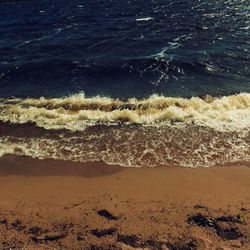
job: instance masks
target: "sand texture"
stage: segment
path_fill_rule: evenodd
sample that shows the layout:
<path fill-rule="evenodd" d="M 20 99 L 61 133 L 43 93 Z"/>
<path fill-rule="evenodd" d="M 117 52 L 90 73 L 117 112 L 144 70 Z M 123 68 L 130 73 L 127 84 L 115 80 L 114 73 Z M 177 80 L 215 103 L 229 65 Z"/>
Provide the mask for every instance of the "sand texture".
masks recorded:
<path fill-rule="evenodd" d="M 226 250 L 233 249 L 250 249 L 250 169 L 246 167 L 235 166 L 191 169 L 191 168 L 122 168 L 116 166 L 108 166 L 101 162 L 91 163 L 78 163 L 49 160 L 35 160 L 26 157 L 6 156 L 0 158 L 0 249 L 137 249 L 167 249 L 171 250 L 208 249 Z"/>

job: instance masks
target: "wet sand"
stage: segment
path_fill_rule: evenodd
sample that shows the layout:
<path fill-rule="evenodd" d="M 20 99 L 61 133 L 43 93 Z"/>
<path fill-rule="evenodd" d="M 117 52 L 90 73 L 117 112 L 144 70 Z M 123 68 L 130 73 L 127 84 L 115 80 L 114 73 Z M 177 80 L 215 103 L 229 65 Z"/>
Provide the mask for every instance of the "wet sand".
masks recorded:
<path fill-rule="evenodd" d="M 6 156 L 0 158 L 0 249 L 120 249 L 219 249 L 250 249 L 250 168 L 237 166 L 192 169 L 171 167 L 165 168 L 123 168 L 116 166 L 109 166 L 101 162 L 89 163 L 78 163 L 50 160 L 36 160 L 26 157 Z"/>

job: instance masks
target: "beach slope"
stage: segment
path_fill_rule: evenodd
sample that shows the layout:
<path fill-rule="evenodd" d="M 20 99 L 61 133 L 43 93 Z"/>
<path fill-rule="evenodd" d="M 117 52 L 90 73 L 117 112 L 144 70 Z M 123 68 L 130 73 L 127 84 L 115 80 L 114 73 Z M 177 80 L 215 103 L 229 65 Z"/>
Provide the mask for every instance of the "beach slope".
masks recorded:
<path fill-rule="evenodd" d="M 250 169 L 246 167 L 234 166 L 190 169 L 192 168 L 123 168 L 116 166 L 109 166 L 101 162 L 89 163 L 77 163 L 64 161 L 46 160 L 35 160 L 27 157 L 9 156 L 0 157 L 0 249 L 115 249 L 226 249 L 250 249 Z"/>

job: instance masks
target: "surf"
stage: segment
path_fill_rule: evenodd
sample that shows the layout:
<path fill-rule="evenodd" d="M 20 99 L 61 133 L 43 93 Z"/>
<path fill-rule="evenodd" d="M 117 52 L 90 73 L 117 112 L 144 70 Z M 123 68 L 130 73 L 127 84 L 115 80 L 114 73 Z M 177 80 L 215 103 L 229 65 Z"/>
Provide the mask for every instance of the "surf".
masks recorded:
<path fill-rule="evenodd" d="M 170 126 L 195 124 L 195 125 L 208 127 L 218 131 L 236 131 L 250 128 L 250 94 L 244 93 L 228 96 L 216 97 L 206 96 L 202 98 L 198 97 L 184 98 L 169 97 L 154 95 L 144 99 L 131 98 L 126 100 L 98 96 L 94 97 L 86 97 L 82 91 L 81 93 L 59 98 L 14 98 L 0 99 L 0 121 L 16 124 L 34 123 L 36 126 L 48 129 L 66 129 L 74 131 L 84 131 L 88 126 L 99 125 L 136 124 L 142 126 Z"/>

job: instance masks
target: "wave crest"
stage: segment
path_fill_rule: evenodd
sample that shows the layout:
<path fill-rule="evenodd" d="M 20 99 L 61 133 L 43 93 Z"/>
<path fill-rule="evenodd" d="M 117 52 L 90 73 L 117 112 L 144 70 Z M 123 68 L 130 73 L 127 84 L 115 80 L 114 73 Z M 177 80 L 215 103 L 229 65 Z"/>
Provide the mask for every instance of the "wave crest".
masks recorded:
<path fill-rule="evenodd" d="M 84 92 L 70 96 L 61 98 L 29 98 L 23 99 L 19 98 L 5 99 L 0 99 L 0 121 L 20 124 L 29 123 L 34 123 L 38 126 L 47 129 L 66 129 L 74 131 L 83 131 L 86 127 L 98 124 L 103 124 L 107 125 L 121 123 L 130 123 L 142 125 L 159 126 L 168 126 L 194 124 L 209 127 L 219 131 L 235 131 L 250 128 L 250 94 L 246 93 L 235 95 L 219 97 L 215 97 L 207 96 L 203 98 L 195 97 L 189 99 L 181 98 L 167 97 L 154 95 L 146 99 L 139 99 L 133 98 L 126 100 L 114 99 L 107 97 L 95 97 L 89 98 L 85 97 Z"/>

